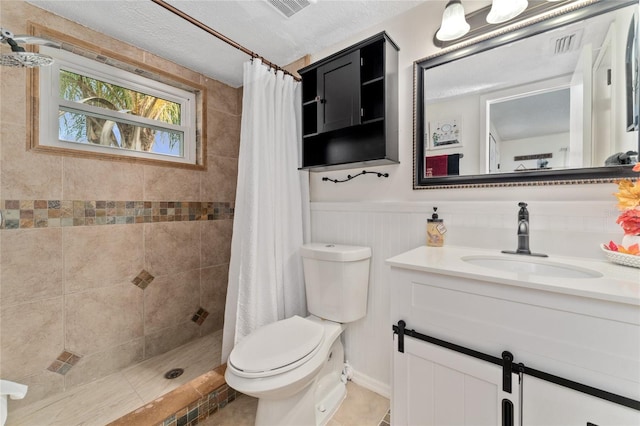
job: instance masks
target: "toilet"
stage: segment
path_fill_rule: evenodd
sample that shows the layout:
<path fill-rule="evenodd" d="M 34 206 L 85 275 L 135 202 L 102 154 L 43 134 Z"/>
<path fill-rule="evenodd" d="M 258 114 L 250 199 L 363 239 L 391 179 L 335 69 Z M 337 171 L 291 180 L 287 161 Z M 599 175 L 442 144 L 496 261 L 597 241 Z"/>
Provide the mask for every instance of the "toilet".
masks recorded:
<path fill-rule="evenodd" d="M 338 408 L 346 395 L 346 378 L 343 374 L 344 364 L 344 350 L 340 337 L 347 323 L 363 318 L 366 314 L 371 249 L 367 247 L 313 243 L 301 246 L 308 311 L 310 315 L 306 318 L 295 316 L 263 326 L 241 340 L 229 355 L 225 377 L 227 384 L 236 391 L 258 398 L 255 424 L 259 426 L 283 425 L 310 426 L 325 425 Z"/>

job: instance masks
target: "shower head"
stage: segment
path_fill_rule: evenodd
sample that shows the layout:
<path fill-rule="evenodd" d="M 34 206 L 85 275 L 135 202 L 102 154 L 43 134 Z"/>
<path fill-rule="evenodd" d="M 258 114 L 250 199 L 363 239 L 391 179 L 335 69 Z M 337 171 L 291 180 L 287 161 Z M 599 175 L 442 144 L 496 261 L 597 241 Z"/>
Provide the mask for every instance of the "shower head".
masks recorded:
<path fill-rule="evenodd" d="M 17 43 L 36 44 L 60 48 L 59 44 L 42 38 L 30 36 L 15 36 L 10 31 L 0 28 L 0 43 L 8 44 L 11 48 L 11 53 L 7 53 L 0 55 L 0 65 L 14 67 L 35 67 L 51 65 L 55 60 L 49 56 L 34 52 L 28 52 Z"/>

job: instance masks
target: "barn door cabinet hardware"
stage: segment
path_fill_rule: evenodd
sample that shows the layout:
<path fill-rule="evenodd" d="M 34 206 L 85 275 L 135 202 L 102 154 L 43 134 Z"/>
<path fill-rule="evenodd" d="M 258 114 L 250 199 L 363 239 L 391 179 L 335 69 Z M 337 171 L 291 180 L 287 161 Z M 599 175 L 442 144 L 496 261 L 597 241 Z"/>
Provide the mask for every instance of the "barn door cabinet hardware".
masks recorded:
<path fill-rule="evenodd" d="M 500 357 L 485 353 L 409 329 L 404 320 L 400 320 L 393 328 L 396 350 L 394 354 L 395 381 L 409 380 L 408 386 L 400 386 L 402 390 L 414 388 L 413 381 L 423 391 L 441 395 L 451 393 L 451 389 L 437 390 L 438 382 L 455 383 L 455 374 L 464 376 L 464 383 L 477 383 L 465 390 L 465 398 L 475 401 L 483 399 L 478 395 L 467 395 L 470 391 L 491 394 L 476 384 L 482 382 L 495 385 L 500 408 L 499 423 L 503 425 L 518 425 L 537 424 L 556 425 L 569 423 L 596 426 L 606 424 L 636 424 L 640 417 L 640 401 L 530 367 L 519 361 L 510 351 L 503 351 Z M 448 407 L 454 411 L 463 401 L 445 401 L 442 396 L 434 408 L 436 417 L 441 418 L 449 415 L 443 407 Z M 472 408 L 473 413 L 495 413 L 495 405 L 485 398 L 485 406 Z M 417 418 L 422 414 L 413 412 L 409 414 L 397 413 L 399 417 Z M 404 396 L 411 400 L 411 390 Z M 406 406 L 397 401 L 396 406 Z M 427 418 L 435 413 L 428 413 Z M 395 424 L 405 424 L 401 421 Z M 432 372 L 425 375 L 425 371 Z"/>

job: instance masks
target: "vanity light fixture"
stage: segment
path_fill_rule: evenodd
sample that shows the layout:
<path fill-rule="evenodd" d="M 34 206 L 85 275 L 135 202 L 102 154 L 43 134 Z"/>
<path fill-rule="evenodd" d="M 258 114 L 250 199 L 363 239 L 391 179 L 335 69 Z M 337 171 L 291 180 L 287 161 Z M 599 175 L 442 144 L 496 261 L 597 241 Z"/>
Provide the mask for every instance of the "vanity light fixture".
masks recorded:
<path fill-rule="evenodd" d="M 465 15 L 461 0 L 448 0 L 443 15 L 441 26 L 433 36 L 433 45 L 442 48 L 450 46 L 459 42 L 492 32 L 520 21 L 528 19 L 574 3 L 582 3 L 595 0 L 541 0 L 530 2 L 526 0 L 492 0 L 491 4 L 476 10 Z"/>
<path fill-rule="evenodd" d="M 505 22 L 517 16 L 527 8 L 528 4 L 528 0 L 493 0 L 492 3 L 491 9 L 486 19 L 488 23 L 495 24 Z"/>
<path fill-rule="evenodd" d="M 463 36 L 470 30 L 470 25 L 466 22 L 464 9 L 460 0 L 450 0 L 447 4 L 444 11 L 441 26 L 436 34 L 436 38 L 442 41 L 454 40 Z"/>

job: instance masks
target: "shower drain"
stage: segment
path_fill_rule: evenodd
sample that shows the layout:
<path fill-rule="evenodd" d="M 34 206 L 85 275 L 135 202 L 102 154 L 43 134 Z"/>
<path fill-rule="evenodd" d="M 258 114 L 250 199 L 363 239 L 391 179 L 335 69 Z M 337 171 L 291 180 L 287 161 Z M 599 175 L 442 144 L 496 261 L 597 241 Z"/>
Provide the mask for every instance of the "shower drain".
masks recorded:
<path fill-rule="evenodd" d="M 174 368 L 176 369 L 172 369 L 165 373 L 164 376 L 167 379 L 174 379 L 182 375 L 184 371 L 184 369 L 180 368 Z"/>

